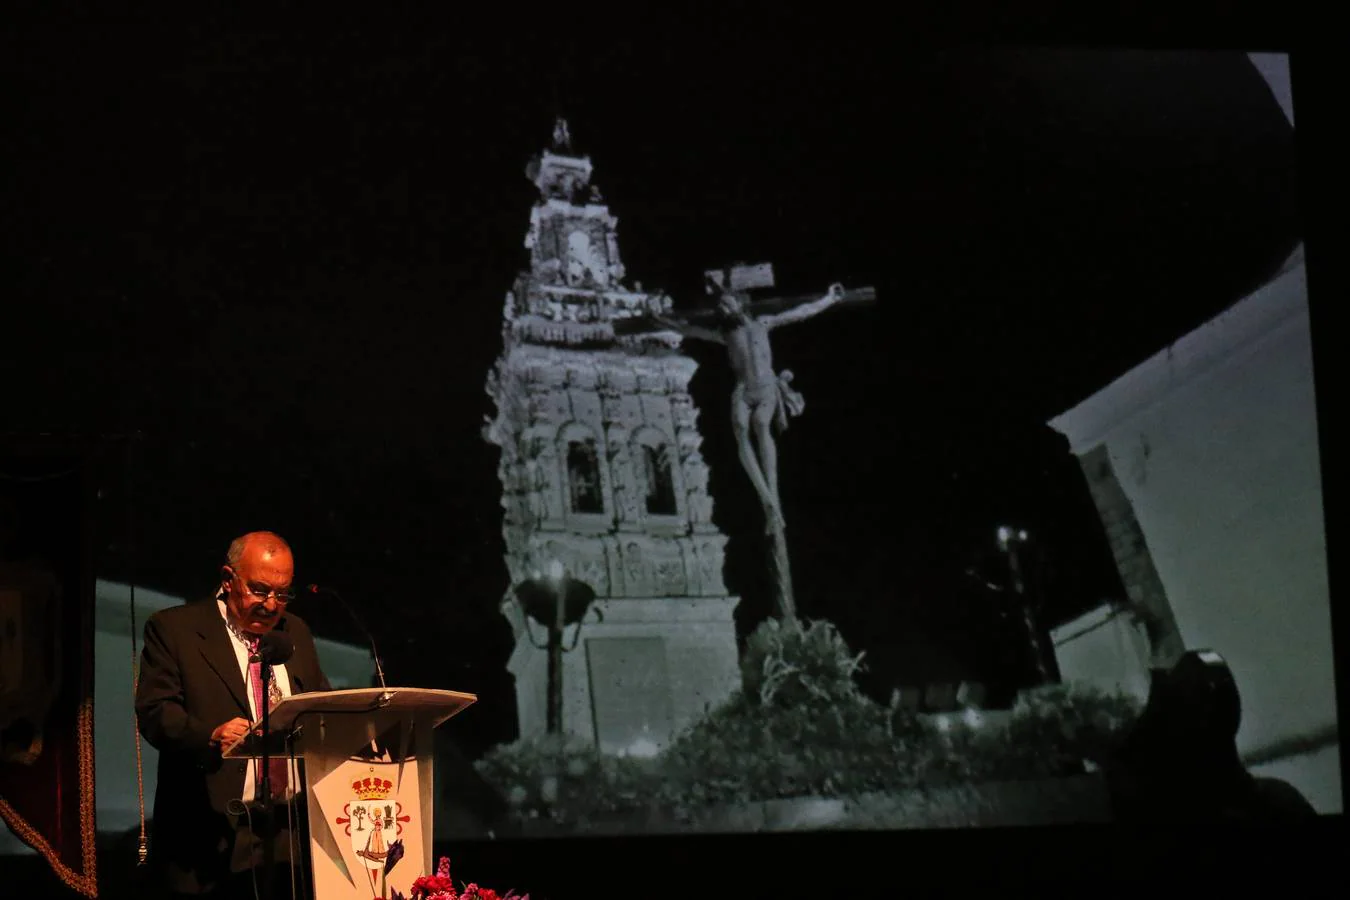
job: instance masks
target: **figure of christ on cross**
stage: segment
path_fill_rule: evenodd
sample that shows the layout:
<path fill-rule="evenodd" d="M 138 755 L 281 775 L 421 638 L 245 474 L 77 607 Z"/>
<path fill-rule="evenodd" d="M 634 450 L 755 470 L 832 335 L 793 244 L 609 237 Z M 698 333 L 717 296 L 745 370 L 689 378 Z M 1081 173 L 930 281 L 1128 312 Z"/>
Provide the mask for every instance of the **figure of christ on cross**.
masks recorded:
<path fill-rule="evenodd" d="M 755 314 L 745 293 L 731 290 L 729 278 L 720 285 L 710 280 L 707 291 L 717 297 L 717 318 L 712 327 L 664 315 L 654 316 L 661 324 L 684 335 L 725 345 L 736 382 L 731 399 L 731 419 L 739 457 L 762 503 L 766 517 L 766 533 L 773 534 L 785 528 L 778 485 L 777 452 L 774 431 L 780 433 L 787 428 L 789 417 L 798 415 L 805 409 L 802 395 L 791 388 L 792 372 L 774 372 L 770 334 L 773 329 L 809 319 L 846 298 L 842 285 L 834 284 L 824 296 L 790 306 L 781 312 Z"/>
<path fill-rule="evenodd" d="M 719 273 L 706 273 L 707 293 L 717 298 L 716 310 L 682 316 L 656 314 L 652 317 L 661 325 L 689 337 L 724 344 L 736 382 L 731 399 L 731 417 L 739 458 L 759 497 L 765 513 L 765 529 L 769 539 L 778 615 L 785 621 L 795 620 L 796 615 L 778 480 L 777 452 L 774 431 L 783 432 L 791 418 L 805 410 L 802 395 L 791 389 L 792 372 L 774 372 L 770 333 L 775 328 L 807 320 L 842 302 L 870 302 L 876 299 L 872 287 L 848 291 L 836 283 L 822 296 L 750 300 L 744 289 L 773 286 L 770 265 L 753 267 L 736 266 Z M 663 297 L 657 309 L 668 307 Z"/>

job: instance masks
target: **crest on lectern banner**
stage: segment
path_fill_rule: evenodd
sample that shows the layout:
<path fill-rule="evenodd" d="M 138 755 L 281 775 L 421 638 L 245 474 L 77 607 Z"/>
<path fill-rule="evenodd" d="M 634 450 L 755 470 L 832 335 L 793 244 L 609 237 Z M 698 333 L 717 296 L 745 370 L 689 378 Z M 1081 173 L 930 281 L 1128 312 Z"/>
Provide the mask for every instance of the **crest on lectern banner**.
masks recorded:
<path fill-rule="evenodd" d="M 422 796 L 423 776 L 430 778 L 430 772 L 411 759 L 398 762 L 375 759 L 347 758 L 309 783 L 311 822 L 325 827 L 311 829 L 311 860 L 316 894 L 324 900 L 369 900 L 373 897 L 392 897 L 395 891 L 409 896 L 413 881 L 428 869 L 432 812 Z"/>
<path fill-rule="evenodd" d="M 384 869 L 391 843 L 401 840 L 405 825 L 411 827 L 412 817 L 397 798 L 393 781 L 372 774 L 352 781 L 350 787 L 352 798 L 343 806 L 342 814 L 335 819 L 335 824 L 344 827 L 354 854 L 367 869 L 375 871 Z"/>

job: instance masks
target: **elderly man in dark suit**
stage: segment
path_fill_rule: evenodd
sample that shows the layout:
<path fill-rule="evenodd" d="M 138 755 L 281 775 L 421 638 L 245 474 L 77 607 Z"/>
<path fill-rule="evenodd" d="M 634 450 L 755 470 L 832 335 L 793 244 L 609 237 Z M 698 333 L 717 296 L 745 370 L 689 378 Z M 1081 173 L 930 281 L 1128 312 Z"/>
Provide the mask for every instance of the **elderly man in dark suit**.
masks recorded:
<path fill-rule="evenodd" d="M 329 689 L 308 625 L 286 609 L 293 598 L 294 560 L 287 542 L 271 532 L 254 532 L 236 539 L 230 546 L 216 597 L 159 611 L 147 620 L 135 706 L 140 732 L 160 753 L 150 858 L 170 895 L 253 896 L 255 879 L 280 879 L 290 858 L 291 825 L 304 809 L 295 799 L 298 778 L 283 759 L 268 768 L 274 805 L 267 816 L 255 803 L 261 776 L 258 760 L 223 760 L 221 750 L 242 737 L 261 713 L 262 687 L 256 655 L 258 638 L 274 629 L 285 632 L 295 646 L 287 663 L 273 667 L 268 702 L 274 705 L 282 696 Z M 260 872 L 264 841 L 271 841 L 280 871 Z"/>

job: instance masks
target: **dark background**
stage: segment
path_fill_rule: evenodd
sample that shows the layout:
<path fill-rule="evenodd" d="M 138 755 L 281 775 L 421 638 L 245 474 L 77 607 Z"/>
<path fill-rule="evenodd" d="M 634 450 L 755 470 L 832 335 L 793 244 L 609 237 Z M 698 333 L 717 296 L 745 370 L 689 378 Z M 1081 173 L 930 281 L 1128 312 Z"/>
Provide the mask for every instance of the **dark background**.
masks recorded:
<path fill-rule="evenodd" d="M 0 65 L 19 100 L 4 134 L 5 351 L 0 371 L 9 430 L 141 435 L 103 489 L 100 574 L 195 598 L 211 591 L 228 540 L 255 527 L 280 531 L 297 550 L 297 582 L 330 584 L 359 606 L 381 644 L 391 681 L 478 691 L 483 701 L 456 723 L 471 749 L 511 737 L 510 634 L 496 607 L 505 590 L 495 449 L 482 439 L 486 376 L 499 348 L 503 296 L 527 257 L 521 244 L 535 192 L 522 173 L 563 112 L 614 213 L 630 278 L 694 303 L 701 271 L 733 260 L 774 261 L 783 291 L 814 291 L 835 280 L 878 288 L 875 307 L 838 310 L 777 335 L 777 362 L 795 372 L 808 407 L 780 442 L 783 489 L 800 611 L 832 619 L 870 662 L 869 689 L 973 676 L 1010 690 L 1027 675 L 997 603 L 962 573 L 991 564 L 998 524 L 1030 528 L 1043 554 L 1050 620 L 1062 620 L 1120 590 L 1085 484 L 1066 443 L 1042 424 L 1258 287 L 1293 249 L 1300 233 L 1292 130 L 1245 53 L 1058 49 L 908 49 L 867 33 L 841 43 L 727 22 L 689 21 L 621 41 L 528 22 L 504 36 L 445 28 L 330 27 L 307 36 L 223 29 L 16 29 Z M 730 379 L 718 349 L 691 343 L 717 522 L 732 538 L 726 571 L 743 633 L 770 609 L 759 548 L 760 517 L 725 428 Z M 342 610 L 315 600 L 295 607 L 323 636 L 360 640 Z"/>

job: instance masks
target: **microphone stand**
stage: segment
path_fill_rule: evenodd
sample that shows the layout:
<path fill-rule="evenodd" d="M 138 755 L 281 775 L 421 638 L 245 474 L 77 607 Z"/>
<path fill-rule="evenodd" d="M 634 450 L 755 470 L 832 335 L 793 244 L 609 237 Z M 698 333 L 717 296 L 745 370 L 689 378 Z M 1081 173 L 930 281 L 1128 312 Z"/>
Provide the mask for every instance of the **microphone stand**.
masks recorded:
<path fill-rule="evenodd" d="M 312 584 L 307 588 L 311 594 L 327 594 L 333 596 L 345 610 L 359 631 L 363 634 L 370 646 L 375 669 L 375 675 L 382 690 L 387 690 L 387 686 L 380 656 L 373 636 L 365 626 L 353 607 L 334 589 Z"/>
<path fill-rule="evenodd" d="M 264 825 L 263 838 L 263 880 L 259 900 L 272 900 L 275 859 L 275 824 L 270 779 L 270 732 L 269 728 L 270 698 L 269 680 L 272 675 L 272 667 L 260 653 L 259 660 L 262 691 L 262 713 L 261 772 L 258 780 L 257 801 L 262 813 Z"/>
<path fill-rule="evenodd" d="M 380 686 L 383 690 L 387 690 L 387 686 L 385 680 L 385 676 L 382 667 L 381 660 L 372 641 L 372 655 L 374 660 L 375 670 L 375 674 L 379 682 Z"/>

